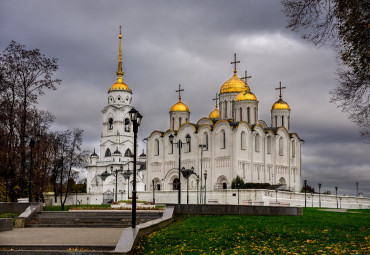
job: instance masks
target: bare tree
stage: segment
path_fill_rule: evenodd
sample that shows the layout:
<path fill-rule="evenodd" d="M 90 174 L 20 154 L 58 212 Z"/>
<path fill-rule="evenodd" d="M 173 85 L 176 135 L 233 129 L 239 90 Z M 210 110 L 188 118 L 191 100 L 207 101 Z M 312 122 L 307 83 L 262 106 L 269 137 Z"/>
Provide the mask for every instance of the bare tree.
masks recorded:
<path fill-rule="evenodd" d="M 331 92 L 331 101 L 338 103 L 340 108 L 344 111 L 348 113 L 350 119 L 360 127 L 361 133 L 366 141 L 370 141 L 370 70 L 369 66 L 370 54 L 370 2 L 365 0 L 283 0 L 284 11 L 288 19 L 288 28 L 299 33 L 302 29 L 302 37 L 317 46 L 327 45 L 333 48 L 337 53 L 339 63 L 337 71 L 338 75 L 338 87 Z"/>

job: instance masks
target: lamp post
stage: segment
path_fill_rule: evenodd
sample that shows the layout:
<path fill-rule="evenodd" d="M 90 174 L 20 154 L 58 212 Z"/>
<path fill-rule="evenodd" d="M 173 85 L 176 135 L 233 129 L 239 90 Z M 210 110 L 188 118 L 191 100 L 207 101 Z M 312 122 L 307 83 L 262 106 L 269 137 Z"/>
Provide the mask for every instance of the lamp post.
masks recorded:
<path fill-rule="evenodd" d="M 321 195 L 320 197 L 321 193 L 321 185 L 323 184 L 319 183 L 318 185 L 319 189 L 319 208 L 321 208 Z"/>
<path fill-rule="evenodd" d="M 111 170 L 112 174 L 114 171 L 115 175 L 115 202 L 119 201 L 118 200 L 117 198 L 118 190 L 117 186 L 118 182 L 118 174 L 119 172 L 123 172 L 123 167 L 121 164 L 120 169 L 113 170 L 113 166 L 111 166 Z"/>
<path fill-rule="evenodd" d="M 240 183 L 237 183 L 237 187 L 238 197 L 238 205 L 240 205 L 240 196 L 239 198 L 240 194 Z"/>
<path fill-rule="evenodd" d="M 138 111 L 133 108 L 129 111 L 130 118 L 132 123 L 133 123 L 134 141 L 134 160 L 133 181 L 133 185 L 132 212 L 132 228 L 136 228 L 136 169 L 137 149 L 137 138 L 138 128 L 141 124 L 142 116 Z"/>
<path fill-rule="evenodd" d="M 197 183 L 197 204 L 199 204 L 199 198 L 200 198 L 198 193 L 199 191 L 199 176 L 196 181 Z"/>
<path fill-rule="evenodd" d="M 278 191 L 276 187 L 275 191 L 276 193 L 276 203 L 277 201 L 277 195 Z"/>
<path fill-rule="evenodd" d="M 312 200 L 312 206 L 310 207 L 313 207 L 313 202 L 314 192 L 311 192 Z"/>
<path fill-rule="evenodd" d="M 338 188 L 339 187 L 335 186 L 336 194 L 336 198 L 337 208 L 338 210 L 338 203 L 337 192 Z"/>
<path fill-rule="evenodd" d="M 153 194 L 153 202 L 155 205 L 155 182 L 153 178 L 152 182 Z"/>
<path fill-rule="evenodd" d="M 206 201 L 206 187 L 207 181 L 206 183 L 207 177 L 207 171 L 206 169 L 204 174 L 205 182 L 204 186 L 205 190 L 204 199 L 204 204 L 208 203 Z"/>
<path fill-rule="evenodd" d="M 341 210 L 341 205 L 342 197 L 339 197 L 340 203 L 340 208 Z"/>
<path fill-rule="evenodd" d="M 204 144 L 200 144 L 199 147 L 200 149 L 201 147 L 201 170 L 200 177 L 201 175 L 200 184 L 200 203 L 202 203 L 202 191 L 203 187 L 202 186 L 203 166 L 203 154 L 204 148 L 208 147 Z"/>
<path fill-rule="evenodd" d="M 178 188 L 178 204 L 181 204 L 181 152 L 182 144 L 183 144 L 181 140 L 180 139 L 176 142 L 174 142 L 174 136 L 172 133 L 169 137 L 169 140 L 172 145 L 175 144 L 176 144 L 179 150 L 178 151 L 179 155 L 178 162 L 178 175 L 179 179 Z M 189 145 L 191 139 L 190 135 L 187 135 L 186 137 L 186 141 Z"/>
<path fill-rule="evenodd" d="M 190 169 L 185 169 L 184 166 L 181 170 L 182 173 L 187 182 L 187 204 L 189 204 L 189 177 L 193 174 L 195 174 L 197 176 L 195 172 L 194 171 L 194 167 L 193 167 Z"/>
<path fill-rule="evenodd" d="M 306 190 L 307 180 L 304 180 L 304 186 L 305 200 L 305 210 L 306 208 Z"/>

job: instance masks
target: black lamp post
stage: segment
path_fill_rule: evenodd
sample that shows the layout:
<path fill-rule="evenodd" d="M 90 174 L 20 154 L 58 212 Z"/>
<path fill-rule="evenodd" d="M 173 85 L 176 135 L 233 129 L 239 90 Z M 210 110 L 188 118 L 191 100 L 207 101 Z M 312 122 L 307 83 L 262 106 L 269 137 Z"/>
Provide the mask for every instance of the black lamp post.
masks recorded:
<path fill-rule="evenodd" d="M 155 186 L 155 182 L 153 178 L 152 182 L 153 194 L 153 202 L 155 205 L 155 188 L 156 190 Z"/>
<path fill-rule="evenodd" d="M 277 201 L 277 195 L 278 191 L 279 190 L 275 189 L 276 195 L 276 203 Z"/>
<path fill-rule="evenodd" d="M 120 169 L 113 170 L 113 166 L 111 166 L 111 170 L 112 174 L 114 171 L 115 175 L 115 202 L 119 201 L 118 200 L 117 198 L 118 190 L 117 186 L 118 182 L 118 174 L 119 172 L 123 172 L 123 166 L 120 166 Z"/>
<path fill-rule="evenodd" d="M 196 181 L 197 183 L 197 204 L 199 204 L 199 198 L 200 198 L 198 193 L 199 191 L 199 176 Z"/>
<path fill-rule="evenodd" d="M 189 204 L 189 177 L 193 174 L 195 174 L 196 175 L 194 171 L 194 167 L 193 167 L 190 169 L 185 169 L 184 166 L 181 170 L 181 171 L 187 182 L 187 204 Z"/>
<path fill-rule="evenodd" d="M 319 208 L 321 208 L 321 195 L 320 197 L 321 193 L 321 185 L 323 184 L 319 183 L 318 185 L 319 189 Z"/>
<path fill-rule="evenodd" d="M 304 180 L 304 186 L 305 200 L 305 210 L 306 208 L 306 192 L 307 180 Z"/>
<path fill-rule="evenodd" d="M 203 187 L 202 186 L 203 170 L 203 154 L 204 148 L 208 147 L 204 144 L 200 144 L 199 147 L 200 149 L 201 147 L 201 167 L 200 178 L 201 176 L 200 183 L 200 200 L 202 200 L 202 191 Z M 202 203 L 202 201 L 199 202 Z"/>
<path fill-rule="evenodd" d="M 169 140 L 172 145 L 175 144 L 176 144 L 179 150 L 178 153 L 179 153 L 178 166 L 178 175 L 179 179 L 178 188 L 178 204 L 181 204 L 181 152 L 182 144 L 183 144 L 181 140 L 180 139 L 176 142 L 174 142 L 174 136 L 172 133 L 169 137 Z M 187 135 L 186 137 L 186 141 L 189 145 L 191 139 L 190 135 Z"/>
<path fill-rule="evenodd" d="M 207 171 L 206 169 L 204 174 L 205 182 L 204 186 L 205 190 L 204 199 L 204 204 L 206 204 L 206 187 L 207 181 L 206 183 L 207 177 Z"/>
<path fill-rule="evenodd" d="M 32 138 L 27 137 L 29 136 L 25 136 L 25 138 L 24 138 L 26 142 L 29 142 L 30 150 L 30 162 L 29 179 L 29 202 L 32 202 L 32 183 L 33 165 L 33 151 L 35 144 L 35 140 Z"/>
<path fill-rule="evenodd" d="M 129 111 L 130 118 L 132 123 L 133 123 L 134 141 L 134 158 L 133 162 L 134 166 L 133 175 L 133 186 L 132 211 L 132 228 L 136 228 L 136 169 L 137 149 L 137 138 L 138 128 L 140 125 L 142 120 L 142 116 L 138 111 L 133 108 Z"/>
<path fill-rule="evenodd" d="M 338 188 L 339 187 L 335 186 L 336 194 L 336 198 L 337 208 L 338 210 L 338 203 L 337 192 Z"/>
<path fill-rule="evenodd" d="M 124 178 L 127 180 L 127 187 L 128 191 L 127 189 L 128 195 L 128 199 L 130 199 L 130 195 L 128 194 L 130 194 L 129 189 L 130 180 L 130 176 L 132 173 L 129 168 L 129 163 L 131 162 L 128 162 L 127 165 L 128 165 L 128 169 L 127 171 L 123 173 Z"/>

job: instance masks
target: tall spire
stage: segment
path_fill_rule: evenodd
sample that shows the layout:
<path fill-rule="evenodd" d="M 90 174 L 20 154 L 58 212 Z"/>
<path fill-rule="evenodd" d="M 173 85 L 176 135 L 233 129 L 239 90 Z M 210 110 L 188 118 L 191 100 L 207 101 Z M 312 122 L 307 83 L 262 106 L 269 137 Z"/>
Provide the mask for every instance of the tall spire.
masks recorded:
<path fill-rule="evenodd" d="M 122 37 L 121 32 L 121 27 L 122 29 L 121 25 L 120 25 L 119 44 L 119 51 L 118 66 L 118 70 L 116 74 L 117 74 L 117 83 L 123 83 L 123 76 L 124 72 L 122 70 L 122 58 L 121 41 Z"/>

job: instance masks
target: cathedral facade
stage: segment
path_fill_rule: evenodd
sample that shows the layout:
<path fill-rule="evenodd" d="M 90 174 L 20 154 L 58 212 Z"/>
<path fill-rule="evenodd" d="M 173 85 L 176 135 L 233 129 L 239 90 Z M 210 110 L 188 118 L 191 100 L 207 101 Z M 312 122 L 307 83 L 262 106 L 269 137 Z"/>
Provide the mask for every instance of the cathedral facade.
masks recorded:
<path fill-rule="evenodd" d="M 132 91 L 127 84 L 125 84 L 123 79 L 121 42 L 122 36 L 120 31 L 119 38 L 119 53 L 117 77 L 116 83 L 113 84 L 108 91 L 107 104 L 102 111 L 103 115 L 102 131 L 100 142 L 100 156 L 94 152 L 90 157 L 90 164 L 86 167 L 87 173 L 87 192 L 90 194 L 104 194 L 106 202 L 111 202 L 117 196 L 117 200 L 123 200 L 129 198 L 132 190 L 133 170 L 133 156 L 134 146 L 134 135 L 131 120 L 130 122 L 129 112 L 132 108 Z M 136 175 L 137 185 L 137 191 L 145 190 L 145 184 L 143 180 L 145 166 L 146 156 L 143 152 L 138 158 L 137 168 L 139 173 Z"/>
<path fill-rule="evenodd" d="M 290 106 L 283 100 L 281 90 L 286 87 L 279 87 L 280 91 L 279 99 L 272 104 L 270 126 L 264 121 L 258 119 L 258 101 L 247 83 L 248 75 L 242 79 L 238 77 L 236 69 L 236 57 L 233 63 L 235 67 L 233 76 L 222 85 L 219 92 L 216 96 L 216 107 L 208 116 L 192 123 L 190 117 L 190 111 L 188 106 L 182 102 L 180 86 L 179 91 L 179 101 L 171 107 L 169 114 L 169 128 L 165 131 L 153 131 L 150 135 L 147 142 L 147 164 L 146 185 L 150 191 L 154 189 L 166 191 L 178 189 L 180 181 L 183 192 L 188 186 L 190 190 L 218 190 L 231 188 L 232 180 L 238 176 L 242 178 L 246 183 L 269 183 L 273 185 L 281 185 L 284 189 L 298 192 L 301 188 L 301 140 L 297 133 L 290 133 Z M 179 164 L 183 174 L 179 177 Z M 193 174 L 186 178 L 189 172 Z M 182 145 L 179 150 L 178 144 Z"/>

